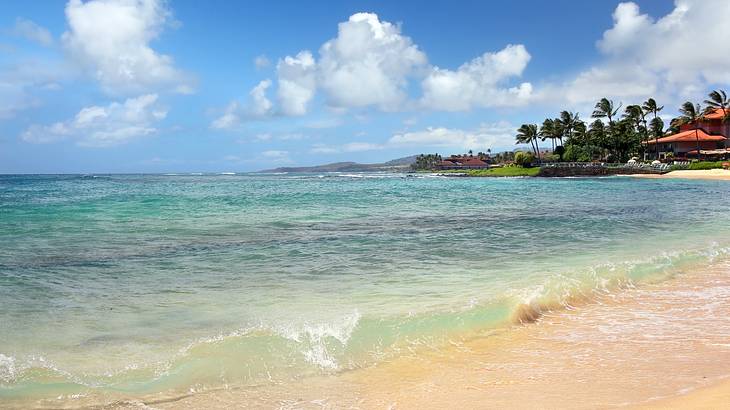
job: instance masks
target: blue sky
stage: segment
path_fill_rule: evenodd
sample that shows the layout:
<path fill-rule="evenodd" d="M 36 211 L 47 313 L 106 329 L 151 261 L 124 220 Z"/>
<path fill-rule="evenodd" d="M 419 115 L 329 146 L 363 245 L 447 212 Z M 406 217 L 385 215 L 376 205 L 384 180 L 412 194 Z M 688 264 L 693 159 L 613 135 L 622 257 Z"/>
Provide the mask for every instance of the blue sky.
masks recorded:
<path fill-rule="evenodd" d="M 497 5 L 479 1 L 385 2 L 273 2 L 125 0 L 5 2 L 0 16 L 0 173 L 243 171 L 341 161 L 378 162 L 422 152 L 454 152 L 513 149 L 513 130 L 524 122 L 540 122 L 564 109 L 576 110 L 587 120 L 594 102 L 604 96 L 631 104 L 653 96 L 667 107 L 663 115 L 671 117 L 683 100 L 701 101 L 710 89 L 726 87 L 730 80 L 726 67 L 730 61 L 730 2 L 720 0 L 641 1 L 637 2 L 527 1 Z M 700 33 L 685 30 L 702 24 Z"/>

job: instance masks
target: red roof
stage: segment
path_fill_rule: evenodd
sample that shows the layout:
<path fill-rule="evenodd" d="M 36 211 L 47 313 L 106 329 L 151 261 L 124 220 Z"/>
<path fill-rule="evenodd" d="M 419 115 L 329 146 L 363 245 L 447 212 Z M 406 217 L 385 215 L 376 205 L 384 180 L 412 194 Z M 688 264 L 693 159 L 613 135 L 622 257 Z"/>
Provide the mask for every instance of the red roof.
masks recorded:
<path fill-rule="evenodd" d="M 470 166 L 485 166 L 488 164 L 487 163 L 477 158 L 471 158 L 463 162 L 463 165 Z"/>
<path fill-rule="evenodd" d="M 456 165 L 456 163 L 449 160 L 442 160 L 440 164 L 442 166 L 452 166 Z"/>
<path fill-rule="evenodd" d="M 707 119 L 711 120 L 718 119 L 722 120 L 724 118 L 724 114 L 722 109 L 720 108 L 715 108 L 714 111 L 704 114 L 704 118 Z M 727 114 L 730 114 L 730 110 L 726 110 Z"/>
<path fill-rule="evenodd" d="M 705 132 L 701 129 L 697 129 L 697 135 L 695 135 L 695 130 L 689 130 L 685 131 L 669 136 L 658 139 L 658 143 L 687 142 L 695 142 L 698 138 L 700 142 L 701 141 L 725 141 L 727 138 L 721 135 L 710 135 Z M 647 141 L 648 144 L 654 144 L 657 140 L 652 139 Z"/>

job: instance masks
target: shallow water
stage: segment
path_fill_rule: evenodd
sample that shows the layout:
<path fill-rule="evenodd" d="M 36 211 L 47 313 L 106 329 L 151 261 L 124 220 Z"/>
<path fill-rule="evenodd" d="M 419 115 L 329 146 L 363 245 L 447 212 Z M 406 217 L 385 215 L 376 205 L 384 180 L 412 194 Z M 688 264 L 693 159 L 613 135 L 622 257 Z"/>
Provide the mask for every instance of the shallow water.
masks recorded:
<path fill-rule="evenodd" d="M 640 180 L 622 177 L 598 179 L 512 179 L 411 177 L 395 174 L 250 175 L 219 175 L 0 176 L 0 386 L 0 401 L 98 395 L 102 401 L 159 394 L 174 395 L 229 386 L 263 385 L 364 367 L 411 352 L 414 346 L 436 346 L 489 329 L 535 319 L 546 310 L 582 303 L 613 290 L 675 277 L 691 267 L 725 258 L 730 244 L 730 185 L 720 181 Z"/>

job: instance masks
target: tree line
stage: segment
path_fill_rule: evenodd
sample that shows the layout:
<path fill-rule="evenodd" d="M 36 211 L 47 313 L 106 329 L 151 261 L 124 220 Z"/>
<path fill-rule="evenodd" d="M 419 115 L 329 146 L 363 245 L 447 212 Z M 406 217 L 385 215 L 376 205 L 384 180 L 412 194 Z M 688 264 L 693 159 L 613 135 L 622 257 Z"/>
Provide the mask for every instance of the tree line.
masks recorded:
<path fill-rule="evenodd" d="M 627 105 L 621 113 L 622 103 L 616 104 L 608 98 L 603 98 L 597 102 L 591 116 L 592 122 L 586 124 L 576 112 L 562 111 L 558 117 L 545 119 L 541 125 L 533 124 L 523 124 L 517 129 L 516 144 L 528 144 L 538 161 L 542 161 L 540 142 L 549 141 L 553 154 L 558 156 L 559 160 L 578 161 L 583 162 L 595 160 L 603 160 L 609 162 L 624 162 L 634 155 L 643 157 L 649 140 L 657 140 L 665 135 L 677 132 L 680 126 L 691 123 L 694 127 L 698 153 L 699 149 L 698 122 L 708 113 L 722 110 L 724 121 L 730 119 L 730 102 L 724 90 L 716 90 L 709 93 L 703 106 L 687 101 L 679 109 L 680 115 L 672 120 L 667 129 L 659 113 L 664 109 L 652 97 L 640 104 Z M 655 157 L 658 158 L 658 144 L 654 144 Z"/>

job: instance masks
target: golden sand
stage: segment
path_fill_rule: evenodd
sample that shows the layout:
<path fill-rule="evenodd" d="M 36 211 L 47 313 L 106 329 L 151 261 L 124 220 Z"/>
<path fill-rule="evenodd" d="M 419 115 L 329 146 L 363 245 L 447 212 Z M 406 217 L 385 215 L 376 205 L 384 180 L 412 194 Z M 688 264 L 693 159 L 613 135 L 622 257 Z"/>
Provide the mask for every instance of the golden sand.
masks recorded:
<path fill-rule="evenodd" d="M 161 409 L 200 408 L 214 409 L 235 408 L 346 408 L 377 409 L 509 408 L 513 409 L 678 408 L 725 408 L 730 401 L 730 310 L 730 263 L 722 262 L 701 273 L 685 274 L 673 280 L 605 295 L 586 305 L 544 315 L 535 323 L 477 336 L 467 340 L 455 340 L 446 347 L 414 346 L 396 359 L 369 368 L 255 388 L 235 388 L 191 395 L 170 401 L 145 401 L 144 405 Z M 118 403 L 119 407 L 140 408 L 141 402 Z"/>
<path fill-rule="evenodd" d="M 722 409 L 726 409 L 730 407 L 730 381 L 725 381 L 712 386 L 692 391 L 686 394 L 650 403 L 636 408 L 643 410 L 680 409 L 705 409 L 709 410 Z"/>
<path fill-rule="evenodd" d="M 711 170 L 679 170 L 660 175 L 656 174 L 639 174 L 631 175 L 631 177 L 653 179 L 669 179 L 673 178 L 692 179 L 717 180 L 730 180 L 730 170 L 718 169 L 713 169 Z"/>

